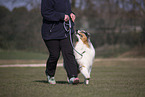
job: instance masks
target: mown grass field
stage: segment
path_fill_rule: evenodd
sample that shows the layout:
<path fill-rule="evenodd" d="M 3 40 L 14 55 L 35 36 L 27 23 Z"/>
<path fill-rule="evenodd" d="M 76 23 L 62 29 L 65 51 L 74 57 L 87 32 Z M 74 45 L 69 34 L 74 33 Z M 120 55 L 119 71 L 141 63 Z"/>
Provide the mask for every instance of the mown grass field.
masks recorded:
<path fill-rule="evenodd" d="M 0 97 L 145 97 L 145 60 L 128 60 L 122 61 L 102 60 L 100 61 L 96 61 L 93 65 L 92 73 L 91 75 L 92 77 L 89 85 L 84 85 L 83 82 L 83 77 L 80 73 L 79 77 L 80 79 L 80 84 L 76 85 L 69 85 L 66 80 L 66 73 L 63 67 L 58 67 L 55 75 L 57 83 L 56 85 L 50 85 L 47 83 L 45 73 L 44 75 L 45 68 L 41 67 L 35 68 L 5 68 L 0 68 Z"/>
<path fill-rule="evenodd" d="M 15 50 L 10 51 L 8 50 L 0 50 L 0 65 L 8 64 L 6 65 L 13 64 L 35 64 L 46 63 L 46 61 L 49 55 L 48 55 L 49 53 L 48 52 L 44 53 L 34 52 L 21 51 Z M 62 59 L 62 56 L 60 56 L 60 59 Z M 59 60 L 59 62 L 62 62 L 62 60 Z"/>
<path fill-rule="evenodd" d="M 33 52 L 21 51 L 14 50 L 12 51 L 4 50 L 0 50 L 0 60 L 43 60 L 47 58 L 48 57 L 48 53 L 37 53 Z"/>

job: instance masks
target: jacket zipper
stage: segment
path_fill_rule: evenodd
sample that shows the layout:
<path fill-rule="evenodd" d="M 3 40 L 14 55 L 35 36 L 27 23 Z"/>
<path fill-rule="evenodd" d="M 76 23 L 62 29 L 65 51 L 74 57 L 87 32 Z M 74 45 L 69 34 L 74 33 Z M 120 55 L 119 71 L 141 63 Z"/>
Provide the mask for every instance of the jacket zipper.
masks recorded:
<path fill-rule="evenodd" d="M 55 25 L 55 24 L 53 24 L 50 30 L 51 33 L 53 29 Z"/>

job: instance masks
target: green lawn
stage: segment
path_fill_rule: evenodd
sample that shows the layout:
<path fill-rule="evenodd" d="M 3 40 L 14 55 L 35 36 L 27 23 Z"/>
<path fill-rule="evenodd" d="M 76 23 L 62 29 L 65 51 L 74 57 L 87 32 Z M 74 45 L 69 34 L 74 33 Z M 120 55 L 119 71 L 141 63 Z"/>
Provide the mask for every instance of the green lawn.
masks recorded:
<path fill-rule="evenodd" d="M 18 50 L 14 51 L 2 50 L 0 50 L 0 65 L 9 64 L 40 64 L 44 63 L 42 64 L 46 63 L 46 61 L 49 55 L 48 52 L 44 53 L 33 52 L 21 51 L 16 51 Z M 62 56 L 60 56 L 60 58 L 59 62 L 62 62 Z"/>
<path fill-rule="evenodd" d="M 43 60 L 47 58 L 48 57 L 48 53 L 43 54 L 45 53 L 38 53 L 23 51 L 12 51 L 4 50 L 0 50 L 0 60 L 35 60 L 33 59 L 38 60 Z"/>
<path fill-rule="evenodd" d="M 89 85 L 84 85 L 83 82 L 83 77 L 80 73 L 79 77 L 80 79 L 80 84 L 76 85 L 71 85 L 67 84 L 66 78 L 66 74 L 63 68 L 62 67 L 58 67 L 56 73 L 56 78 L 57 84 L 55 85 L 50 85 L 46 82 L 46 78 L 44 73 L 45 69 L 46 68 L 0 68 L 0 97 L 145 97 L 145 60 L 141 61 L 135 60 L 137 61 L 99 61 L 94 63 L 92 71 L 92 77 Z"/>

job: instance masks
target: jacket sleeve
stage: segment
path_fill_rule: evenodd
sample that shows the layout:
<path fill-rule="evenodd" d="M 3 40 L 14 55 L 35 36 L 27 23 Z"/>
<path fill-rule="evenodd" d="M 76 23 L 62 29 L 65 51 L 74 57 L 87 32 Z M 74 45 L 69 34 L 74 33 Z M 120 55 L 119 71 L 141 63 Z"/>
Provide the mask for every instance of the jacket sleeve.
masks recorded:
<path fill-rule="evenodd" d="M 64 20 L 65 14 L 66 13 L 62 13 L 54 11 L 53 5 L 54 7 L 54 1 L 52 0 L 42 0 L 41 5 L 41 13 L 43 18 L 49 21 L 57 21 Z"/>

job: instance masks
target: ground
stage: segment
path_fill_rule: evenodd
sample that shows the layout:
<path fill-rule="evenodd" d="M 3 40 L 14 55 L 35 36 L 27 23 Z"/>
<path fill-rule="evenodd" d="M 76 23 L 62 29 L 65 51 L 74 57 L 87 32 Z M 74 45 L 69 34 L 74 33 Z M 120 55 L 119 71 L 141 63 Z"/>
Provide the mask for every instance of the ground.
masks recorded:
<path fill-rule="evenodd" d="M 56 85 L 49 85 L 46 80 L 46 77 L 44 73 L 45 69 L 45 67 L 14 67 L 0 68 L 0 97 L 145 97 L 145 60 L 143 59 L 128 59 L 124 60 L 122 59 L 118 60 L 114 59 L 96 59 L 93 65 L 93 66 L 90 83 L 89 85 L 84 85 L 83 82 L 83 77 L 80 73 L 79 76 L 80 80 L 80 84 L 76 85 L 71 85 L 67 83 L 66 77 L 66 73 L 63 67 L 58 67 L 55 75 L 57 83 Z"/>

